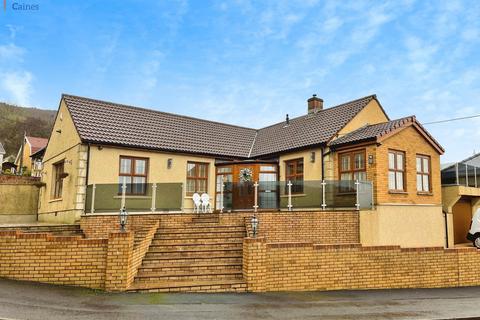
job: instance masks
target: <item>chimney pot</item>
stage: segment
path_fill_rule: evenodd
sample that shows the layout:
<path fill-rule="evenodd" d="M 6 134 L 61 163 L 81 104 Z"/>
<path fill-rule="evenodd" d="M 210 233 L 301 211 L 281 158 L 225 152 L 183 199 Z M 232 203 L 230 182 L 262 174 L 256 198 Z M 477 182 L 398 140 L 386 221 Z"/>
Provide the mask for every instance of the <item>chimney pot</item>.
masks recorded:
<path fill-rule="evenodd" d="M 316 94 L 313 94 L 312 97 L 307 100 L 308 109 L 308 113 L 315 113 L 323 109 L 323 101 L 320 97 L 319 99 Z"/>

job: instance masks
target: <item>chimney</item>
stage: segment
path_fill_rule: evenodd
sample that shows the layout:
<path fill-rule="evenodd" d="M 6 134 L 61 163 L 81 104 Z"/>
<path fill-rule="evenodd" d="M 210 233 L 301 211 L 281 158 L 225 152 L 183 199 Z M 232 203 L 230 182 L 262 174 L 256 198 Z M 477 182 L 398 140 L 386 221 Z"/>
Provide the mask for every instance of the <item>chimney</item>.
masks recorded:
<path fill-rule="evenodd" d="M 313 94 L 312 97 L 307 100 L 308 106 L 308 113 L 315 113 L 323 109 L 323 100 L 319 98 L 318 98 L 316 94 Z"/>

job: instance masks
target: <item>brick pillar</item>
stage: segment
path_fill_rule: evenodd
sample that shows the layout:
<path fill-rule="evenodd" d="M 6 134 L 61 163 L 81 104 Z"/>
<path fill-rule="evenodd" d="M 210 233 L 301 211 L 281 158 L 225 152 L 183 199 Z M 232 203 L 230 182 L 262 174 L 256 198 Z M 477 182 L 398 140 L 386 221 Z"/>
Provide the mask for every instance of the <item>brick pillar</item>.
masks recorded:
<path fill-rule="evenodd" d="M 266 241 L 264 237 L 259 237 L 257 238 L 245 238 L 243 242 L 243 277 L 247 284 L 247 290 L 251 292 L 266 292 L 266 283 L 265 278 L 267 274 L 266 263 Z"/>
<path fill-rule="evenodd" d="M 110 291 L 124 291 L 128 289 L 129 285 L 130 276 L 133 254 L 133 250 L 134 238 L 132 232 L 119 232 L 117 233 L 110 233 L 108 239 L 107 261 L 106 266 L 105 290 Z"/>

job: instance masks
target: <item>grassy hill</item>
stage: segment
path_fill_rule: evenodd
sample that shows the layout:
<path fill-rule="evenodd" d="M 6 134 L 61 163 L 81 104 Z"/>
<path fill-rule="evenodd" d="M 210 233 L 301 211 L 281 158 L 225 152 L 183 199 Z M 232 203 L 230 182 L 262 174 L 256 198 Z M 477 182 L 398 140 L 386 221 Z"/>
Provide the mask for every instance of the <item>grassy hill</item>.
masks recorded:
<path fill-rule="evenodd" d="M 0 102 L 0 141 L 3 145 L 6 151 L 6 156 L 13 154 L 15 155 L 21 143 L 24 132 L 28 135 L 48 138 L 55 118 L 56 111 L 52 110 L 45 110 L 33 108 L 26 108 L 12 105 Z"/>

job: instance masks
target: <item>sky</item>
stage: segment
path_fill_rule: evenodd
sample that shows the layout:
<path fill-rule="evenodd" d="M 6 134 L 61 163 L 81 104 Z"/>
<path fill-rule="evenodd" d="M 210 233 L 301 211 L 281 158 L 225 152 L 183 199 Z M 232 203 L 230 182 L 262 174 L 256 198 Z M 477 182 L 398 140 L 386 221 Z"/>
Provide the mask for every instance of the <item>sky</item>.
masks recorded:
<path fill-rule="evenodd" d="M 328 107 L 375 93 L 391 119 L 415 115 L 421 123 L 480 114 L 480 1 L 361 1 L 269 0 L 255 1 L 242 0 L 220 1 L 193 0 L 152 1 L 104 0 L 58 1 L 30 0 L 16 2 L 36 6 L 37 10 L 13 10 L 13 0 L 6 0 L 6 9 L 0 8 L 0 101 L 46 109 L 57 109 L 61 93 L 68 93 L 256 128 L 283 121 L 287 112 L 291 118 L 307 113 L 306 100 L 315 92 Z M 425 126 L 446 149 L 441 163 L 460 160 L 480 151 L 480 118 Z"/>

